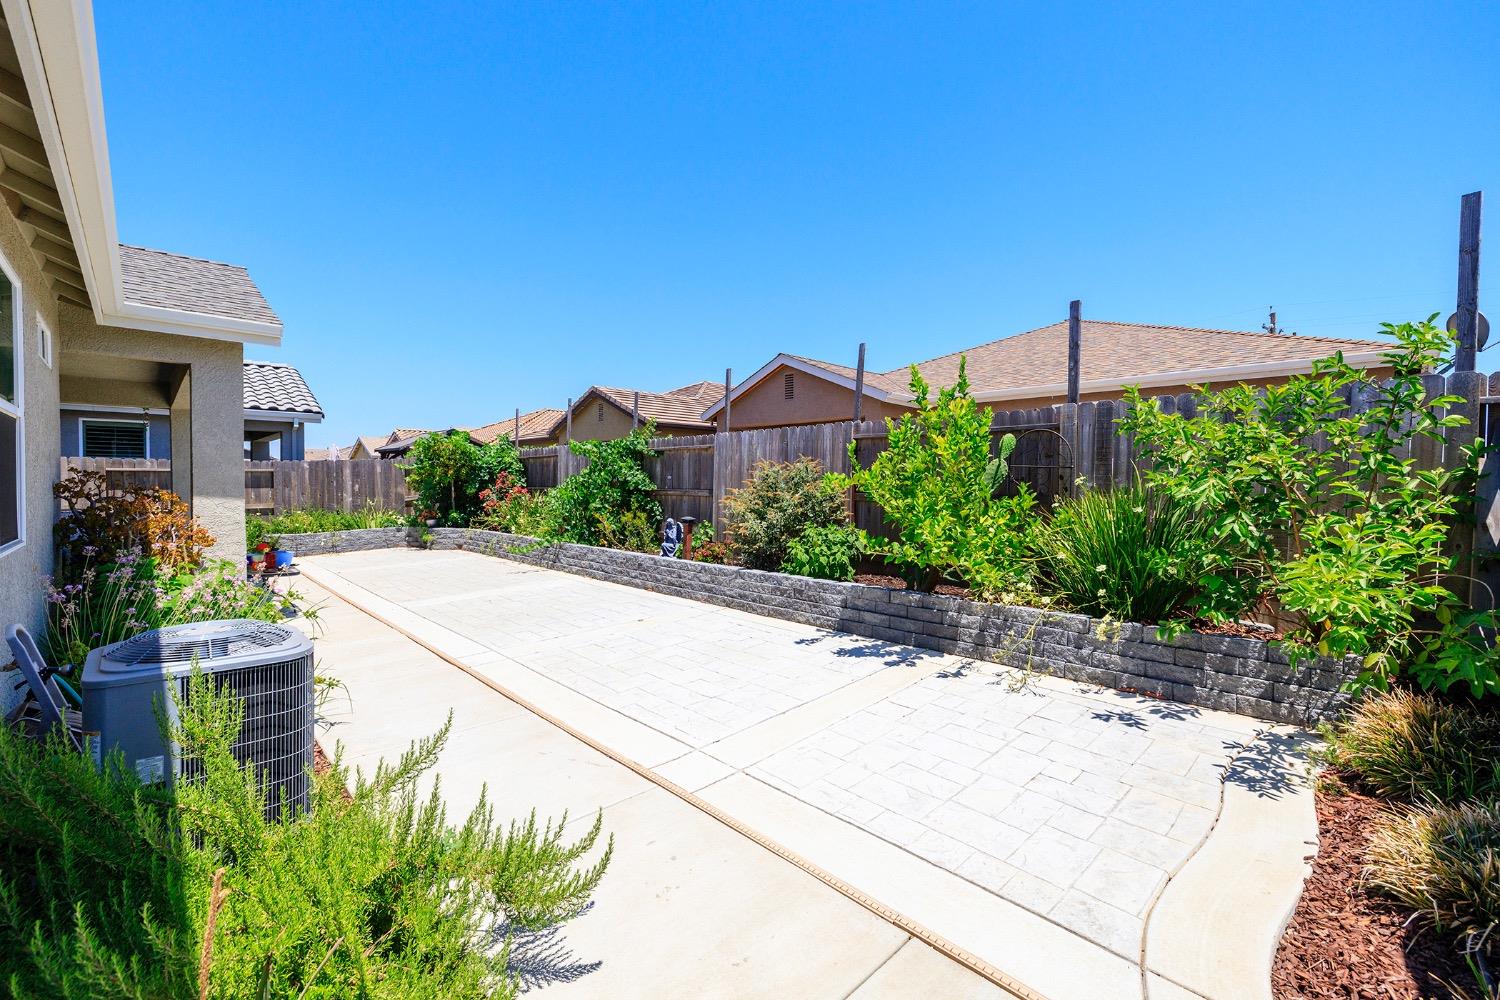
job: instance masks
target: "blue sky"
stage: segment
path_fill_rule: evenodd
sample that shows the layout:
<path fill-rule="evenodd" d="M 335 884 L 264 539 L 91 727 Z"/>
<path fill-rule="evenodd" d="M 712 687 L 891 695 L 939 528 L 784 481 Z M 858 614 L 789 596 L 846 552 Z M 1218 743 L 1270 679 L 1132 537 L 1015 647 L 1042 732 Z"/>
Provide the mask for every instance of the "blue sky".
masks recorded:
<path fill-rule="evenodd" d="M 781 349 L 853 364 L 857 342 L 868 341 L 870 368 L 882 370 L 1061 319 L 1072 297 L 1094 318 L 1256 330 L 1275 303 L 1283 326 L 1307 334 L 1365 336 L 1380 323 L 1454 309 L 1458 196 L 1488 188 L 1490 233 L 1500 227 L 1500 64 L 1486 55 L 1500 42 L 1500 6 L 1480 4 L 1255 5 L 709 4 L 131 3 L 97 0 L 96 19 L 119 222 L 123 240 L 247 265 L 285 322 L 284 346 L 247 354 L 297 364 L 330 413 L 313 445 L 404 426 L 475 425 L 564 400 L 594 383 L 656 389 L 753 370 Z M 1460 69 L 1454 55 L 1471 45 L 1479 57 Z"/>

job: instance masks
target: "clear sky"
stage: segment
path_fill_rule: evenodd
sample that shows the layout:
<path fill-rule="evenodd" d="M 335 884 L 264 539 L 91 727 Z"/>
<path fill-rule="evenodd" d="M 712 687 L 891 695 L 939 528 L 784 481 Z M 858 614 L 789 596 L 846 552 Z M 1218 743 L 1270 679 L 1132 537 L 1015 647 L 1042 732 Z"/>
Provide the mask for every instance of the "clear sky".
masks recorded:
<path fill-rule="evenodd" d="M 330 416 L 308 436 L 315 446 L 406 426 L 475 425 L 564 400 L 594 383 L 652 389 L 753 371 L 781 349 L 853 364 L 857 342 L 868 341 L 870 368 L 886 369 L 1062 319 L 1075 296 L 1091 318 L 1256 330 L 1275 303 L 1283 326 L 1307 334 L 1365 336 L 1381 322 L 1453 311 L 1459 195 L 1488 189 L 1490 294 L 1480 306 L 1500 318 L 1500 4 L 953 5 L 932 3 L 272 3 L 95 1 L 119 227 L 123 240 L 247 265 L 286 325 L 283 347 L 247 353 L 299 366 Z"/>

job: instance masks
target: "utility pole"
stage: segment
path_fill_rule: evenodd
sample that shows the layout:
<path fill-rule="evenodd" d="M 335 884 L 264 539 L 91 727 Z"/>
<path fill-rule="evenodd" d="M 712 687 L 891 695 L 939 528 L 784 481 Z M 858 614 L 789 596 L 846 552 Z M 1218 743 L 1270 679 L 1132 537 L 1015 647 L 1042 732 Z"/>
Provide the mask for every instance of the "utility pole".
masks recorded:
<path fill-rule="evenodd" d="M 854 395 L 853 416 L 853 421 L 858 424 L 862 419 L 862 404 L 865 370 L 866 344 L 862 341 L 858 347 L 858 352 Z"/>
<path fill-rule="evenodd" d="M 1079 402 L 1081 374 L 1081 300 L 1071 300 L 1069 308 L 1068 335 L 1068 349 L 1067 402 L 1074 404 Z"/>
<path fill-rule="evenodd" d="M 1474 371 L 1478 344 L 1478 305 L 1482 192 L 1475 192 L 1462 196 L 1458 264 L 1457 327 L 1458 340 L 1454 369 L 1455 373 Z"/>
<path fill-rule="evenodd" d="M 632 431 L 638 428 L 639 422 L 639 390 L 634 390 L 633 394 L 632 411 Z"/>
<path fill-rule="evenodd" d="M 565 441 L 571 443 L 572 414 L 573 404 L 573 399 L 569 398 L 567 403 L 566 422 Z"/>

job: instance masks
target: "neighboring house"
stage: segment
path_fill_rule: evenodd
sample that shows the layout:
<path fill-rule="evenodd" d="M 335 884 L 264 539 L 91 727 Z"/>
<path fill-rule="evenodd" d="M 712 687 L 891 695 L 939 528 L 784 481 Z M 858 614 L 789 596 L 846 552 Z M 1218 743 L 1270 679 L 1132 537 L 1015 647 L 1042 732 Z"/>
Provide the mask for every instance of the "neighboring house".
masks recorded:
<path fill-rule="evenodd" d="M 699 382 L 664 392 L 654 392 L 622 388 L 592 386 L 572 404 L 571 437 L 576 440 L 615 439 L 627 435 L 632 429 L 634 412 L 638 414 L 639 424 L 654 421 L 657 435 L 676 436 L 712 433 L 716 425 L 703 416 L 705 408 L 723 397 L 723 385 L 711 382 Z M 568 412 L 562 412 L 552 430 L 551 437 L 559 442 L 568 438 Z"/>
<path fill-rule="evenodd" d="M 1267 384 L 1310 370 L 1312 362 L 1343 350 L 1346 360 L 1360 368 L 1380 369 L 1390 344 L 1374 341 L 1085 320 L 1081 323 L 1080 401 L 1119 398 L 1127 385 L 1139 385 L 1149 396 L 1181 393 L 1198 384 Z M 918 363 L 917 367 L 933 392 L 956 382 L 960 354 L 966 357 L 966 370 L 975 398 L 999 410 L 1038 408 L 1067 400 L 1067 322 L 1061 322 Z M 856 372 L 852 367 L 781 353 L 731 390 L 729 424 L 734 430 L 831 422 L 852 419 Z M 873 421 L 910 410 L 909 365 L 884 372 L 865 372 L 862 416 Z M 725 412 L 722 398 L 704 410 L 703 419 L 721 423 Z"/>
<path fill-rule="evenodd" d="M 558 438 L 558 429 L 566 411 L 556 408 L 544 408 L 518 414 L 520 415 L 475 428 L 470 434 L 482 444 L 486 444 L 503 435 L 509 437 L 521 447 L 533 447 L 555 444 Z"/>
<path fill-rule="evenodd" d="M 325 413 L 299 371 L 290 365 L 248 360 L 243 366 L 244 431 L 242 452 L 245 458 L 295 460 L 304 459 L 305 425 L 322 421 Z M 170 412 L 168 406 L 144 407 L 82 403 L 73 398 L 75 385 L 65 374 L 62 384 L 63 399 L 59 408 L 62 455 L 73 457 L 138 458 L 171 459 Z"/>
<path fill-rule="evenodd" d="M 5 22 L 0 37 L 0 273 L 0 625 L 19 622 L 40 632 L 44 628 L 45 578 L 53 570 L 54 485 L 61 469 L 60 403 L 166 410 L 172 488 L 189 503 L 194 516 L 216 540 L 209 554 L 241 564 L 244 550 L 244 344 L 279 345 L 283 325 L 243 268 L 119 243 L 91 11 L 87 2 L 47 3 L 0 0 Z"/>
<path fill-rule="evenodd" d="M 376 449 L 391 440 L 391 436 L 367 436 L 361 435 L 353 445 L 348 447 L 346 457 L 350 459 L 375 459 L 380 457 L 376 454 Z"/>
<path fill-rule="evenodd" d="M 386 443 L 375 449 L 375 457 L 383 459 L 396 459 L 404 456 L 419 439 L 434 433 L 445 435 L 457 432 L 469 433 L 470 441 L 477 445 L 483 443 L 465 428 L 449 428 L 435 431 L 412 429 L 398 429 L 393 431 Z"/>

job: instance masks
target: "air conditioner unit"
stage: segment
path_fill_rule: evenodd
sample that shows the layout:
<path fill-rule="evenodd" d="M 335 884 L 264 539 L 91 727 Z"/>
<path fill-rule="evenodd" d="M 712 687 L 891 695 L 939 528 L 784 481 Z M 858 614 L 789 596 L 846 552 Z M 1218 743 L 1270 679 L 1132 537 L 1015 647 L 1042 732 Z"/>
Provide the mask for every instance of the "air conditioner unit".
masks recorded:
<path fill-rule="evenodd" d="M 188 624 L 152 631 L 89 653 L 82 678 L 84 731 L 97 734 L 97 753 L 106 754 L 119 749 L 138 777 L 147 782 L 193 780 L 199 770 L 195 762 L 181 762 L 175 746 L 163 739 L 157 712 L 176 722 L 178 699 L 186 703 L 194 664 L 212 679 L 220 692 L 228 691 L 241 702 L 245 717 L 233 750 L 237 759 L 254 767 L 263 787 L 268 819 L 278 818 L 283 800 L 298 810 L 307 808 L 310 770 L 313 762 L 314 695 L 313 647 L 310 639 L 293 627 L 256 620 L 231 620 Z"/>

